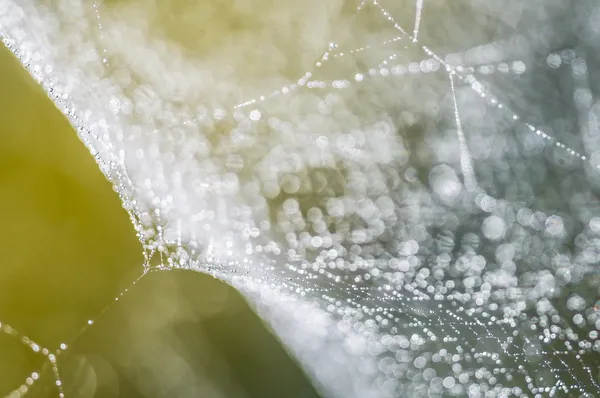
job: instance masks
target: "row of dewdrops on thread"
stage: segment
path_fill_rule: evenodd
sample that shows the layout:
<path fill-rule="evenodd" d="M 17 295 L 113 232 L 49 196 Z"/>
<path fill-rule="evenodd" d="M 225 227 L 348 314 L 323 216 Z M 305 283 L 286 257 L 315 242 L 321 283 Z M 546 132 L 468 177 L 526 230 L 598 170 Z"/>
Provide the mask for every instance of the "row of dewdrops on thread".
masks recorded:
<path fill-rule="evenodd" d="M 455 324 L 465 326 L 472 331 L 474 335 L 485 335 L 487 338 L 495 340 L 502 345 L 500 339 L 492 335 L 485 325 L 490 325 L 494 323 L 499 324 L 505 323 L 513 329 L 514 333 L 518 333 L 515 327 L 517 326 L 513 319 L 493 319 L 496 317 L 488 315 L 484 311 L 482 315 L 484 318 L 482 323 L 477 317 L 471 321 L 461 320 L 461 317 L 450 311 L 446 310 L 450 318 L 455 317 L 458 322 L 445 322 L 438 317 L 438 322 L 423 322 L 419 320 L 415 320 L 408 324 L 403 325 L 397 324 L 406 333 L 411 334 L 410 330 L 415 327 L 426 333 L 432 341 L 436 341 L 436 335 L 430 327 L 437 329 L 441 328 L 443 332 L 443 326 L 450 326 L 455 332 L 454 336 L 460 336 L 461 332 L 452 327 Z M 470 348 L 463 354 L 464 350 L 459 347 L 456 355 L 449 355 L 452 357 L 451 362 L 459 362 L 462 360 L 470 361 L 471 357 L 475 358 L 478 363 L 481 363 L 482 358 L 490 355 L 498 367 L 494 369 L 493 375 L 502 374 L 506 374 L 506 380 L 509 381 L 513 379 L 511 375 L 513 370 L 520 374 L 524 375 L 529 389 L 533 394 L 544 393 L 554 393 L 558 387 L 566 391 L 574 390 L 585 391 L 582 384 L 567 385 L 559 380 L 553 387 L 547 386 L 535 386 L 532 379 L 527 373 L 524 367 L 520 365 L 517 369 L 513 369 L 502 367 L 502 361 L 498 353 L 494 354 L 483 352 L 469 345 L 463 333 L 461 340 Z M 481 380 L 488 378 L 492 385 L 496 384 L 496 376 L 492 377 L 490 371 L 479 369 L 476 373 L 465 373 L 459 370 L 462 368 L 458 366 L 458 380 L 463 384 L 468 383 L 470 376 L 475 376 L 479 382 L 472 384 L 469 390 L 478 389 L 478 384 Z M 586 351 L 584 348 L 590 348 L 579 345 L 582 348 L 576 354 L 571 347 L 565 351 L 547 351 L 539 352 L 537 348 L 535 353 L 528 354 L 537 356 L 550 354 L 554 356 L 568 355 L 571 356 L 577 355 L 577 358 Z M 416 368 L 420 369 L 424 368 L 429 357 L 426 353 L 416 358 L 414 364 Z M 448 352 L 445 348 L 440 350 L 440 354 L 434 354 L 430 359 L 434 362 L 439 362 L 444 357 L 449 358 Z M 504 349 L 503 353 L 513 358 L 520 357 L 524 357 L 525 354 L 510 353 Z M 547 360 L 543 360 L 542 366 L 548 369 L 554 369 Z M 444 342 L 458 341 L 456 337 L 448 336 L 443 339 Z M 479 333 L 475 330 L 471 329 L 472 326 L 481 327 L 483 334 Z M 408 313 L 412 312 L 406 302 L 400 301 L 399 304 L 407 307 Z M 517 395 L 521 395 L 522 391 L 518 388 L 511 391 Z M 568 373 L 574 376 L 567 366 L 562 372 Z M 425 318 L 430 319 L 432 315 L 435 319 L 435 314 L 429 309 L 430 315 Z M 417 333 L 410 340 L 421 339 Z M 545 326 L 544 316 L 541 319 L 540 326 Z M 366 314 L 370 314 L 369 310 L 365 307 L 363 301 L 363 307 Z M 449 381 L 447 388 L 451 388 L 455 385 Z M 507 340 L 508 345 L 512 345 L 512 337 Z M 503 393 L 510 395 L 510 388 L 508 392 L 503 388 Z M 472 312 L 465 310 L 465 314 L 471 316 Z M 527 345 L 534 346 L 532 342 L 523 337 L 528 341 Z M 494 390 L 503 386 L 495 385 Z M 551 340 L 548 338 L 543 340 L 546 343 Z M 589 371 L 589 367 L 584 366 L 584 370 Z M 595 384 L 594 378 L 589 384 Z M 389 342 L 393 340 L 389 335 L 388 337 Z M 487 322 L 484 317 L 489 317 Z M 568 365 L 563 362 L 564 367 Z M 392 329 L 393 334 L 397 333 Z M 387 339 L 384 336 L 382 341 Z M 557 327 L 553 326 L 553 331 Z M 396 337 L 403 338 L 401 335 Z M 462 306 L 458 312 L 461 312 Z M 406 341 L 407 345 L 410 342 Z M 570 337 L 576 339 L 576 337 Z"/>
<path fill-rule="evenodd" d="M 42 355 L 50 362 L 55 380 L 55 384 L 58 388 L 60 398 L 64 397 L 64 393 L 62 387 L 62 383 L 59 372 L 57 360 L 57 356 L 63 351 L 67 349 L 67 345 L 62 342 L 57 350 L 51 350 L 45 347 L 43 347 L 28 337 L 20 333 L 13 327 L 5 323 L 0 322 L 0 331 L 12 337 L 17 339 L 34 353 Z M 10 398 L 19 398 L 25 396 L 29 390 L 40 377 L 41 372 L 35 371 L 25 378 L 25 382 L 7 395 Z"/>
<path fill-rule="evenodd" d="M 0 331 L 12 337 L 17 339 L 35 353 L 44 356 L 51 366 L 55 386 L 58 390 L 59 396 L 61 398 L 65 397 L 62 380 L 59 369 L 58 358 L 61 354 L 67 350 L 68 346 L 66 343 L 60 343 L 58 348 L 54 350 L 49 349 L 40 345 L 25 335 L 21 334 L 13 327 L 5 323 L 0 322 Z M 23 383 L 7 395 L 8 398 L 18 398 L 25 397 L 33 385 L 41 379 L 41 371 L 35 371 L 28 375 Z M 131 285 L 119 294 L 115 301 L 117 301 L 127 293 L 131 287 L 137 283 L 146 272 L 136 279 Z M 90 319 L 79 332 L 75 335 L 74 340 L 95 323 Z M 106 307 L 102 311 L 97 317 L 98 318 L 104 314 L 112 304 Z"/>
<path fill-rule="evenodd" d="M 425 46 L 421 46 L 424 51 L 431 56 L 428 59 L 403 65 L 388 66 L 399 54 L 393 54 L 379 64 L 378 68 L 372 68 L 366 73 L 357 73 L 354 77 L 354 83 L 360 83 L 369 78 L 395 76 L 413 75 L 436 72 L 440 70 L 440 65 L 444 67 L 445 72 L 454 75 L 461 81 L 467 84 L 490 105 L 508 111 L 507 107 L 485 89 L 483 85 L 475 78 L 475 74 L 489 75 L 497 71 L 505 74 L 511 72 L 521 76 L 526 70 L 526 64 L 521 61 L 513 61 L 510 65 L 506 62 L 485 65 L 464 67 L 457 64 L 461 57 L 468 52 L 450 54 L 443 60 Z M 416 12 L 415 29 L 411 37 L 377 1 L 370 2 L 378 8 L 383 16 L 401 35 L 377 44 L 360 47 L 344 52 L 339 52 L 337 43 L 331 42 L 328 49 L 315 64 L 315 68 L 320 68 L 330 60 L 330 56 L 338 59 L 348 53 L 352 54 L 367 51 L 375 47 L 392 44 L 401 41 L 409 42 L 404 47 L 418 43 L 417 37 L 423 8 L 423 2 L 418 2 Z M 353 83 L 348 80 L 344 79 L 327 82 L 316 80 L 311 80 L 313 73 L 308 71 L 295 83 L 281 87 L 268 94 L 246 101 L 234 106 L 234 110 L 266 101 L 272 98 L 291 94 L 301 87 L 316 89 L 332 88 L 339 89 L 349 88 Z M 547 62 L 550 67 L 555 68 L 565 64 L 571 64 L 574 75 L 582 73 L 586 68 L 585 61 L 581 58 L 576 57 L 573 50 L 565 50 L 561 53 L 553 53 L 548 56 Z M 596 169 L 600 169 L 600 165 L 592 159 L 559 141 L 533 125 L 525 123 L 529 130 L 548 142 L 565 151 L 570 155 L 585 161 L 589 161 Z M 101 40 L 103 36 L 103 28 L 99 12 L 100 8 L 98 3 L 94 2 L 93 7 Z M 218 120 L 224 119 L 228 113 L 225 109 L 215 109 L 212 116 Z M 249 112 L 250 120 L 257 121 L 262 118 L 262 112 L 256 109 Z M 357 8 L 356 15 L 367 5 L 367 1 L 362 1 Z M 108 65 L 107 50 L 103 48 L 103 62 Z M 519 115 L 513 112 L 511 116 L 514 121 L 522 120 Z M 189 124 L 198 121 L 198 118 L 183 122 Z M 481 53 L 485 53 L 485 45 L 477 49 Z"/>
<path fill-rule="evenodd" d="M 452 62 L 460 58 L 460 54 L 451 54 L 444 60 L 425 46 L 420 46 L 431 58 L 421 62 L 409 64 L 408 69 L 421 72 L 436 71 L 441 64 L 447 72 L 470 86 L 487 104 L 510 113 L 513 120 L 518 121 L 522 119 L 518 114 L 510 111 L 508 107 L 487 91 L 482 83 L 477 80 L 473 74 L 474 67 L 453 66 Z M 309 80 L 312 76 L 312 72 L 308 72 L 295 84 L 285 86 L 267 95 L 262 96 L 238 104 L 235 108 L 244 108 L 267 100 L 271 98 L 292 93 L 297 89 L 312 82 L 312 86 L 317 88 L 328 87 L 327 83 Z M 573 50 L 568 49 L 558 53 L 553 53 L 548 56 L 547 63 L 552 68 L 557 68 L 563 65 L 570 65 L 575 76 L 586 72 L 587 67 L 583 58 L 576 57 Z M 524 122 L 528 129 L 546 141 L 565 151 L 570 155 L 585 161 L 589 161 L 594 168 L 600 170 L 600 165 L 586 156 L 554 138 L 532 124 Z M 385 18 L 389 20 L 402 35 L 387 42 L 395 42 L 407 37 L 415 44 L 416 37 L 409 36 L 386 10 L 374 0 L 373 4 L 377 5 Z M 391 69 L 385 68 L 371 69 L 368 75 L 372 77 L 382 76 L 395 75 L 405 74 L 405 69 L 401 64 Z M 521 61 L 514 61 L 511 68 L 505 63 L 498 64 L 498 70 L 502 72 L 510 69 L 517 74 L 525 73 L 526 65 Z M 338 46 L 334 43 L 330 43 L 329 49 L 316 64 L 317 69 L 329 60 L 330 53 Z M 351 83 L 347 80 L 338 80 L 329 85 L 334 88 L 347 88 Z M 479 67 L 479 71 L 486 75 L 492 69 L 492 65 L 484 65 Z M 250 112 L 251 120 L 258 120 L 261 116 L 260 111 L 254 110 Z M 216 118 L 223 118 L 227 112 L 218 109 L 215 113 Z M 355 75 L 354 80 L 360 82 L 365 80 L 365 75 L 360 73 Z M 365 51 L 365 48 L 360 48 L 353 51 Z M 467 75 L 463 75 L 466 71 Z"/>

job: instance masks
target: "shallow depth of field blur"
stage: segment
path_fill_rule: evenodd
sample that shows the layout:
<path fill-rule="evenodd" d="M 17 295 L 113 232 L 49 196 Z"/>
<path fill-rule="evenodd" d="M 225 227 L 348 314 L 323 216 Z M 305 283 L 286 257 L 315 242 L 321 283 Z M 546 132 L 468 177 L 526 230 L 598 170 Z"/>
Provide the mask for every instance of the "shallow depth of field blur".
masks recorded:
<path fill-rule="evenodd" d="M 93 319 L 142 272 L 141 249 L 129 220 L 116 195 L 68 123 L 7 50 L 0 49 L 0 174 L 0 321 L 10 325 L 42 346 L 55 347 L 76 335 L 89 319 Z M 66 395 L 72 397 L 315 397 L 315 391 L 295 363 L 234 290 L 209 276 L 176 272 L 150 275 L 137 285 L 68 348 L 68 354 L 61 358 Z M 43 369 L 43 381 L 36 384 L 26 396 L 54 398 L 57 394 L 49 368 L 17 339 L 0 332 L 0 395 L 7 394 L 18 387 L 30 375 Z"/>
<path fill-rule="evenodd" d="M 450 64 L 471 67 L 484 86 L 511 107 L 487 106 L 471 86 L 461 81 L 454 94 L 443 66 L 431 67 L 419 46 L 379 46 L 330 63 L 320 71 L 320 80 L 348 79 L 357 84 L 330 97 L 338 109 L 308 110 L 322 99 L 308 90 L 290 100 L 268 103 L 269 111 L 303 123 L 309 133 L 321 134 L 323 147 L 337 147 L 343 158 L 324 172 L 310 162 L 310 143 L 278 133 L 238 134 L 250 143 L 236 155 L 248 161 L 240 182 L 256 178 L 262 185 L 275 241 L 288 239 L 276 226 L 285 223 L 285 200 L 301 192 L 305 201 L 293 211 L 301 218 L 306 209 L 319 208 L 326 196 L 343 196 L 351 204 L 366 196 L 382 194 L 390 183 L 404 201 L 393 224 L 399 235 L 373 250 L 402 250 L 401 240 L 421 236 L 420 245 L 430 256 L 405 276 L 434 289 L 453 278 L 472 293 L 484 283 L 502 293 L 490 299 L 522 316 L 522 335 L 531 337 L 550 307 L 559 313 L 564 330 L 576 330 L 587 340 L 597 316 L 591 309 L 599 294 L 598 254 L 600 174 L 571 149 L 600 164 L 600 103 L 596 100 L 600 8 L 590 1 L 533 0 L 529 1 L 426 0 L 419 38 Z M 0 238 L 0 319 L 42 344 L 53 347 L 73 336 L 141 274 L 142 251 L 119 200 L 70 126 L 6 50 L 0 51 Z M 228 107 L 292 82 L 312 67 L 334 36 L 342 48 L 361 48 L 393 39 L 398 34 L 373 6 L 357 16 L 353 30 L 347 27 L 356 5 L 352 0 L 230 0 L 106 0 L 97 13 L 90 6 L 86 23 L 104 22 L 95 29 L 99 47 L 110 53 L 105 72 L 124 94 L 115 101 L 116 112 L 128 113 L 149 124 L 172 127 L 190 113 Z M 61 367 L 67 397 L 312 397 L 318 395 L 300 369 L 234 290 L 205 275 L 177 272 L 152 273 L 135 286 L 70 346 Z M 173 153 L 191 155 L 170 163 L 198 171 L 228 169 L 218 162 L 228 154 L 229 120 L 221 124 L 210 121 L 178 141 L 176 129 L 164 128 L 164 141 L 181 152 L 154 155 L 149 150 L 129 160 L 140 176 L 144 174 L 142 161 L 163 161 Z M 0 393 L 14 389 L 32 372 L 44 367 L 39 357 L 22 348 L 16 340 L 0 333 Z M 470 201 L 454 112 L 454 103 L 460 111 L 474 173 L 488 203 Z M 597 369 L 597 359 L 587 351 L 584 360 L 560 357 L 549 350 L 553 366 L 575 369 L 564 380 L 589 380 L 581 361 Z M 380 1 L 409 32 L 413 29 L 416 1 Z M 537 371 L 539 356 L 523 347 L 509 361 L 515 369 L 523 363 L 540 378 L 563 377 Z M 32 396 L 56 396 L 52 376 L 33 388 Z M 306 165 L 288 173 L 278 164 L 290 153 Z M 473 246 L 480 264 L 466 265 L 455 259 Z M 554 138 L 550 146 L 525 124 L 525 119 Z M 345 280 L 331 288 L 352 296 L 355 286 Z M 450 332 L 462 343 L 470 329 L 459 325 Z M 472 336 L 471 347 L 501 351 Z M 469 304 L 479 308 L 485 300 L 468 295 Z M 360 238 L 352 247 L 357 257 L 362 249 Z M 396 373 L 379 368 L 382 379 Z M 376 278 L 355 283 L 375 286 Z M 359 182 L 343 180 L 352 171 Z M 399 206 L 387 198 L 393 215 Z M 586 321 L 573 315 L 586 309 Z M 377 138 L 381 124 L 389 130 Z M 547 344 L 553 351 L 563 340 Z M 323 177 L 316 185 L 310 173 Z M 359 130 L 372 121 L 374 129 Z M 524 119 L 512 119 L 512 109 Z M 368 70 L 358 79 L 356 69 Z"/>

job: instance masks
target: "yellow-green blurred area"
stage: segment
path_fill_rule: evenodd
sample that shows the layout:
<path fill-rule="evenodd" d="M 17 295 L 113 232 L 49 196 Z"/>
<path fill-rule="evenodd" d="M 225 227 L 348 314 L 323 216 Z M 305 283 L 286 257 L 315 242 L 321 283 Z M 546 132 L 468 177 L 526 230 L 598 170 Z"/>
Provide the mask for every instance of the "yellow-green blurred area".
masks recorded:
<path fill-rule="evenodd" d="M 141 249 L 128 218 L 117 197 L 68 123 L 7 50 L 2 48 L 0 52 L 0 142 L 0 321 L 10 325 L 42 346 L 54 350 L 63 342 L 70 344 L 67 352 L 58 356 L 66 397 L 314 397 L 316 393 L 296 364 L 234 290 L 209 276 L 179 272 L 152 273 L 143 278 L 101 316 L 97 317 L 142 271 Z M 31 387 L 27 396 L 58 396 L 51 370 L 42 355 L 34 353 L 16 337 L 0 332 L 0 395 L 8 394 L 21 385 L 32 372 L 41 372 L 42 379 Z M 90 318 L 96 322 L 75 340 L 70 341 Z"/>

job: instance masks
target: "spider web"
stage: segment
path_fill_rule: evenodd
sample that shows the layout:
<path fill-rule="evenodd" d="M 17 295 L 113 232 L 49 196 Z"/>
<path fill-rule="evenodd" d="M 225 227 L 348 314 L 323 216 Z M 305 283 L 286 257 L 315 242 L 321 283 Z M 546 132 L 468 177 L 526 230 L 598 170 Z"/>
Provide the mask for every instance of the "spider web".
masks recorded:
<path fill-rule="evenodd" d="M 108 82 L 100 69 L 93 89 L 105 88 L 118 93 L 108 101 L 100 96 L 86 102 L 38 66 L 40 48 L 29 47 L 21 7 L 4 0 L 0 19 L 1 37 L 71 121 L 120 196 L 144 246 L 146 260 L 141 277 L 148 273 L 182 268 L 211 274 L 241 289 L 330 395 L 353 396 L 568 396 L 597 392 L 598 316 L 594 296 L 576 287 L 597 268 L 600 226 L 593 189 L 598 183 L 597 110 L 593 100 L 587 51 L 565 47 L 542 55 L 521 50 L 519 37 L 444 55 L 427 44 L 427 2 L 415 1 L 412 33 L 402 27 L 393 3 L 361 1 L 350 25 L 380 19 L 379 35 L 387 38 L 373 43 L 331 43 L 313 69 L 292 83 L 228 107 L 204 108 L 188 119 L 183 112 L 161 128 L 191 128 L 178 139 L 177 133 L 152 136 L 134 116 L 124 110 L 127 99 L 147 114 L 159 109 L 145 96 Z M 546 115 L 533 111 L 530 101 L 545 105 L 543 98 L 514 97 L 523 76 L 544 69 L 567 76 L 581 133 L 578 139 L 545 124 Z M 182 165 L 170 157 L 184 157 L 186 145 L 201 150 L 193 135 L 210 136 L 216 125 L 229 132 L 230 142 L 211 141 L 214 158 L 223 159 L 230 171 L 208 179 L 209 165 L 190 159 L 194 169 L 187 180 L 176 172 Z M 4 323 L 0 329 L 48 358 L 60 397 L 64 395 L 59 369 L 60 355 L 69 345 L 46 349 Z M 554 168 L 571 174 L 571 197 L 567 204 L 545 197 L 539 186 Z M 408 127 L 424 117 L 435 119 L 437 137 L 422 133 L 434 153 L 421 155 L 424 147 L 410 138 Z M 98 3 L 90 11 L 96 22 L 96 62 L 111 67 L 111 51 L 103 45 L 105 30 Z M 337 343 L 342 349 L 342 364 L 327 371 L 315 366 Z M 242 151 L 257 142 L 254 130 L 267 135 L 268 148 L 257 157 Z M 36 371 L 12 395 L 21 397 L 40 376 Z M 241 189 L 239 180 L 247 168 L 253 169 L 255 181 Z M 122 125 L 134 128 L 138 141 L 126 145 Z M 346 366 L 352 380 L 347 386 L 331 385 L 342 380 Z M 319 339 L 323 353 L 307 349 Z M 521 165 L 512 170 L 518 181 L 512 181 L 507 164 Z M 298 113 L 296 98 L 311 111 Z M 303 192 L 300 185 L 307 179 L 312 186 Z M 326 334 L 300 335 L 314 329 Z M 334 109 L 344 104 L 338 120 Z M 305 325 L 292 333 L 299 321 Z"/>

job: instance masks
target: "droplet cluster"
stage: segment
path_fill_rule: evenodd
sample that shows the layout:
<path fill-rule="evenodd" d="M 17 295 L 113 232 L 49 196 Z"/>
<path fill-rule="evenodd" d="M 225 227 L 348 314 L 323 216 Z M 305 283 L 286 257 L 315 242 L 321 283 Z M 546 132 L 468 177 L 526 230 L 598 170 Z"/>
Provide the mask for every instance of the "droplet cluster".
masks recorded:
<path fill-rule="evenodd" d="M 271 87 L 249 99 L 224 94 L 241 91 L 202 68 L 175 47 L 133 33 L 135 21 L 129 27 L 99 4 L 59 1 L 56 9 L 45 9 L 34 0 L 0 0 L 0 36 L 69 119 L 122 200 L 145 250 L 142 275 L 155 270 L 189 269 L 214 275 L 241 289 L 314 377 L 334 396 L 381 397 L 416 396 L 575 396 L 600 390 L 594 356 L 600 350 L 597 267 L 600 260 L 600 204 L 593 191 L 599 187 L 600 142 L 595 137 L 600 109 L 592 94 L 590 70 L 585 53 L 569 49 L 545 53 L 541 68 L 529 51 L 522 52 L 524 38 L 474 45 L 471 49 L 439 55 L 422 19 L 428 17 L 428 2 L 416 0 L 414 28 L 409 35 L 385 1 L 362 1 L 349 26 L 361 34 L 361 26 L 375 23 L 387 38 L 374 44 L 331 41 L 312 69 L 290 84 Z M 559 129 L 568 119 L 547 122 L 499 83 L 524 85 L 540 73 L 559 73 L 571 82 L 573 107 L 582 133 L 579 140 Z M 34 351 L 41 349 L 54 366 L 57 389 L 63 395 L 56 355 L 19 336 Z M 504 11 L 489 3 L 488 13 L 516 13 L 520 6 L 511 0 Z M 12 394 L 25 395 L 37 372 Z M 490 2 L 473 1 L 474 9 Z"/>

